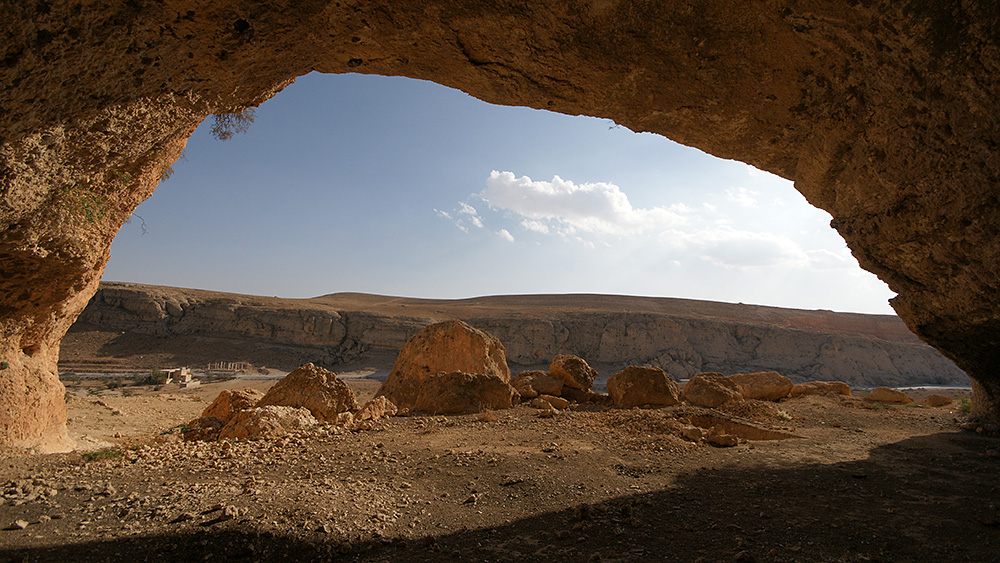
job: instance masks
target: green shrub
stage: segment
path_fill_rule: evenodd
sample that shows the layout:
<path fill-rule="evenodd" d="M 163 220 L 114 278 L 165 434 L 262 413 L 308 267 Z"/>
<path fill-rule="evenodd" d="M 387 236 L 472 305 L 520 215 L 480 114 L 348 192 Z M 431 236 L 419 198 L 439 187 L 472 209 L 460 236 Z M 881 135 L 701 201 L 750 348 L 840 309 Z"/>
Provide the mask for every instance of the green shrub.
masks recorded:
<path fill-rule="evenodd" d="M 121 456 L 121 452 L 113 449 L 104 449 L 93 452 L 84 453 L 80 456 L 87 462 L 105 459 L 113 459 Z"/>
<path fill-rule="evenodd" d="M 971 403 L 968 397 L 962 397 L 958 399 L 959 407 L 959 413 L 965 415 L 970 414 L 971 410 Z"/>
<path fill-rule="evenodd" d="M 6 361 L 0 361 L 0 370 L 5 370 L 9 368 L 9 363 Z"/>

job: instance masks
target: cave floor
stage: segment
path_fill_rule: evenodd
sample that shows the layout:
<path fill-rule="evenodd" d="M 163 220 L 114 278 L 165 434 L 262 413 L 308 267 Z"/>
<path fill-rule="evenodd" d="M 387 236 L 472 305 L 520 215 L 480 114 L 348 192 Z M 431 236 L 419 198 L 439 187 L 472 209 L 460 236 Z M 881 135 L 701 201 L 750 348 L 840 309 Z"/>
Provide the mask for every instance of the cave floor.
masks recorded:
<path fill-rule="evenodd" d="M 687 442 L 675 435 L 676 417 L 670 410 L 565 411 L 552 418 L 540 418 L 528 407 L 468 416 L 394 417 L 360 432 L 324 427 L 271 440 L 211 443 L 179 442 L 176 433 L 122 434 L 114 447 L 87 453 L 0 457 L 0 477 L 6 499 L 0 511 L 0 561 L 241 561 L 246 560 L 475 561 L 991 561 L 1000 547 L 1000 439 L 959 430 L 954 421 L 958 404 L 938 408 L 874 405 L 848 397 L 812 396 L 786 400 L 757 416 L 760 422 L 801 436 L 782 441 L 750 441 L 725 449 Z M 193 398 L 174 393 L 163 402 L 197 413 L 218 389 L 203 389 Z M 131 410 L 123 403 L 85 401 L 97 412 L 120 410 L 107 416 L 127 419 Z M 71 402 L 71 419 L 86 420 L 87 409 Z M 137 411 L 150 412 L 151 396 L 136 396 Z M 362 398 L 372 385 L 354 381 Z"/>

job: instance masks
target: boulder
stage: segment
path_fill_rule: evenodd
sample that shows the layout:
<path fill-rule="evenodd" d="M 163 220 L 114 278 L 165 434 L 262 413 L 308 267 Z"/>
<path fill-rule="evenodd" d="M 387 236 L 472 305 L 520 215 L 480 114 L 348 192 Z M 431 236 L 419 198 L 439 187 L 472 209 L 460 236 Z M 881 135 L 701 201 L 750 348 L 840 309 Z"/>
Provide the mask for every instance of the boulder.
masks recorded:
<path fill-rule="evenodd" d="M 924 403 L 932 407 L 936 407 L 945 406 L 950 404 L 954 401 L 950 397 L 938 394 L 931 394 L 925 398 Z"/>
<path fill-rule="evenodd" d="M 708 372 L 693 376 L 683 389 L 683 399 L 695 405 L 713 408 L 717 407 L 729 401 L 742 402 L 743 398 L 736 384 L 722 373 Z"/>
<path fill-rule="evenodd" d="M 557 379 L 561 380 L 566 387 L 583 390 L 590 390 L 598 374 L 585 360 L 576 356 L 565 354 L 555 356 L 550 366 L 549 375 Z"/>
<path fill-rule="evenodd" d="M 225 423 L 229 421 L 235 413 L 244 410 L 257 406 L 257 403 L 263 398 L 265 394 L 258 390 L 248 388 L 241 390 L 223 390 L 217 397 L 202 413 L 201 417 L 213 417 L 218 419 Z"/>
<path fill-rule="evenodd" d="M 569 407 L 570 401 L 564 398 L 545 394 L 538 396 L 532 403 L 533 407 L 535 405 L 535 401 L 543 401 L 547 403 L 557 410 L 563 410 Z"/>
<path fill-rule="evenodd" d="M 630 408 L 636 406 L 669 406 L 679 403 L 680 387 L 663 369 L 652 367 L 629 366 L 610 377 L 607 384 L 610 397 L 614 405 L 623 408 Z"/>
<path fill-rule="evenodd" d="M 305 407 L 319 422 L 330 422 L 335 420 L 338 413 L 358 411 L 360 407 L 352 390 L 332 372 L 310 363 L 300 367 L 290 373 L 272 387 L 258 403 L 257 407 L 272 406 Z"/>
<path fill-rule="evenodd" d="M 837 394 L 851 396 L 851 391 L 850 386 L 844 382 L 836 381 L 813 381 L 794 385 L 789 394 L 792 398 L 805 395 L 818 395 Z"/>
<path fill-rule="evenodd" d="M 687 425 L 682 427 L 680 431 L 682 437 L 688 440 L 693 442 L 697 442 L 701 441 L 704 437 L 704 433 L 702 429 L 695 426 Z"/>
<path fill-rule="evenodd" d="M 365 404 L 353 417 L 353 421 L 376 420 L 393 416 L 397 413 L 398 409 L 391 401 L 384 396 L 380 396 L 373 399 Z"/>
<path fill-rule="evenodd" d="M 229 439 L 233 440 L 250 439 L 273 438 L 294 430 L 306 429 L 317 424 L 317 420 L 306 407 L 279 406 L 269 405 L 238 411 L 219 433 L 219 439 Z"/>
<path fill-rule="evenodd" d="M 792 380 L 776 372 L 760 372 L 736 374 L 729 377 L 737 386 L 744 399 L 751 399 L 769 401 L 775 401 L 788 396 L 793 387 Z"/>
<path fill-rule="evenodd" d="M 189 422 L 186 430 L 183 434 L 183 440 L 188 441 L 214 441 L 218 439 L 221 430 L 225 425 L 226 422 L 214 416 L 203 416 Z"/>
<path fill-rule="evenodd" d="M 459 371 L 436 374 L 427 378 L 420 387 L 414 405 L 414 410 L 435 414 L 462 414 L 479 412 L 486 410 L 511 408 L 521 400 L 517 391 L 504 379 L 497 375 L 471 374 Z"/>
<path fill-rule="evenodd" d="M 404 344 L 389 376 L 375 396 L 385 396 L 401 409 L 414 408 L 420 388 L 425 381 L 439 373 L 463 372 L 469 374 L 480 374 L 496 377 L 506 385 L 510 379 L 510 372 L 506 360 L 505 349 L 498 339 L 461 321 L 448 321 L 427 326 Z"/>
<path fill-rule="evenodd" d="M 905 393 L 886 387 L 880 387 L 873 390 L 868 396 L 864 397 L 864 401 L 886 403 L 894 403 L 905 404 L 914 402 Z"/>
<path fill-rule="evenodd" d="M 512 378 L 511 385 L 515 387 L 521 395 L 523 399 L 528 399 L 536 397 L 541 394 L 557 396 L 561 394 L 563 387 L 563 380 L 551 376 L 548 372 L 541 370 L 528 370 L 521 372 Z"/>
<path fill-rule="evenodd" d="M 548 401 L 541 397 L 535 397 L 530 401 L 530 406 L 536 409 L 543 410 L 553 410 L 555 407 Z"/>

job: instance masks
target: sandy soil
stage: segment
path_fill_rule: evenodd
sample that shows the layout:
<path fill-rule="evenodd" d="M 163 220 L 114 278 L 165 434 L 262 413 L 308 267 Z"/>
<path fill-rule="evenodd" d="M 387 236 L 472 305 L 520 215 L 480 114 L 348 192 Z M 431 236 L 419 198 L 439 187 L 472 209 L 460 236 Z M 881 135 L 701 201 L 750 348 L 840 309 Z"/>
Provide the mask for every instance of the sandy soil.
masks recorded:
<path fill-rule="evenodd" d="M 70 431 L 78 438 L 115 444 L 93 453 L 0 458 L 0 476 L 5 500 L 0 515 L 0 561 L 192 560 L 511 561 L 979 561 L 992 560 L 1000 547 L 997 472 L 1000 467 L 1000 441 L 956 428 L 956 405 L 938 408 L 874 405 L 849 397 L 805 397 L 747 410 L 757 423 L 801 436 L 789 440 L 744 442 L 727 449 L 686 442 L 674 433 L 685 409 L 568 411 L 546 420 L 529 407 L 458 417 L 396 417 L 355 433 L 328 426 L 274 440 L 185 444 L 169 429 L 198 415 L 222 388 L 269 387 L 274 380 L 213 382 L 194 389 L 132 390 L 132 397 L 109 391 L 70 399 Z M 362 401 L 374 394 L 379 382 L 358 377 L 346 379 Z"/>

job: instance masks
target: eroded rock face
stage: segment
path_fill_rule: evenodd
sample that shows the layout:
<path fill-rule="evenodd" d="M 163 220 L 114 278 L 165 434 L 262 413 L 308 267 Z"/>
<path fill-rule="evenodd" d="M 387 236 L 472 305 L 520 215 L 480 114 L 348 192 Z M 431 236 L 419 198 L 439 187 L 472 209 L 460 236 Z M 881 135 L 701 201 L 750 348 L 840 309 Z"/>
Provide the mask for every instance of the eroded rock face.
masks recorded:
<path fill-rule="evenodd" d="M 487 410 L 511 408 L 520 401 L 519 393 L 505 380 L 496 374 L 467 373 L 457 371 L 448 373 L 439 373 L 428 378 L 420 385 L 413 407 L 416 411 L 433 414 L 461 414 L 481 412 Z"/>
<path fill-rule="evenodd" d="M 305 407 L 318 421 L 325 422 L 336 421 L 338 413 L 359 411 L 360 407 L 352 390 L 332 372 L 309 363 L 296 369 L 277 382 L 257 403 L 256 407 L 274 406 Z"/>
<path fill-rule="evenodd" d="M 607 383 L 609 394 L 614 405 L 623 408 L 628 408 L 647 405 L 652 406 L 670 406 L 678 403 L 681 390 L 678 384 L 660 368 L 633 366 L 629 366 L 610 377 Z"/>
<path fill-rule="evenodd" d="M 11 366 L 0 372 L 0 444 L 56 443 L 65 436 L 61 386 L 54 376 L 60 338 L 94 291 L 115 233 L 179 154 L 187 137 L 207 115 L 259 104 L 305 72 L 362 72 L 430 79 L 490 101 L 609 118 L 633 130 L 655 132 L 722 157 L 739 159 L 792 180 L 811 203 L 826 210 L 863 267 L 879 275 L 899 294 L 892 304 L 911 329 L 953 359 L 975 379 L 974 415 L 996 417 L 1000 411 L 1000 241 L 1000 211 L 995 188 L 1000 172 L 999 15 L 991 3 L 843 2 L 832 0 L 748 5 L 732 0 L 708 3 L 548 2 L 521 5 L 459 1 L 394 2 L 376 1 L 246 5 L 231 0 L 202 4 L 181 0 L 116 7 L 55 1 L 12 7 L 4 18 L 0 78 L 0 359 Z"/>
<path fill-rule="evenodd" d="M 496 338 L 461 321 L 447 321 L 428 326 L 408 341 L 401 350 L 390 374 L 375 396 L 385 396 L 399 408 L 415 408 L 422 385 L 430 378 L 440 373 L 461 372 L 494 376 L 507 385 L 511 379 L 503 345 Z"/>

